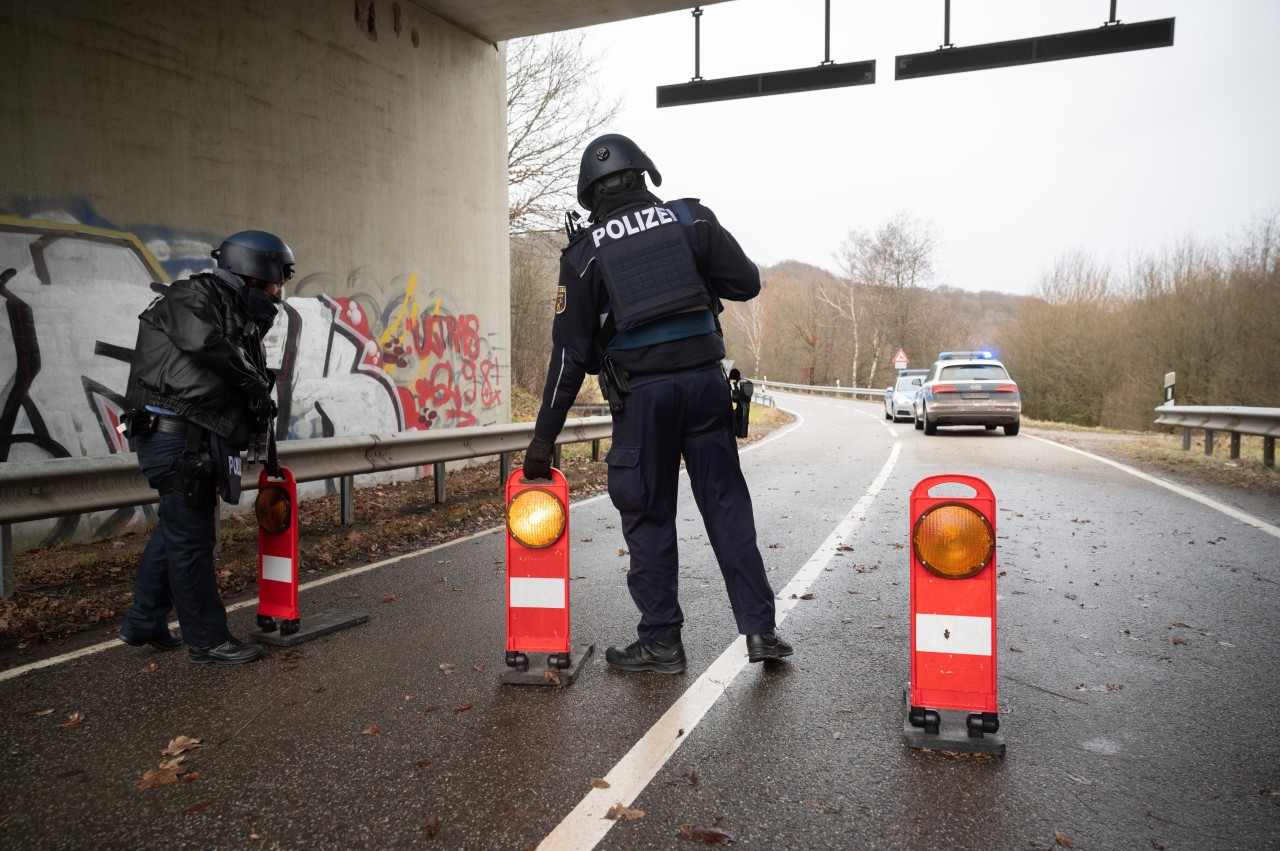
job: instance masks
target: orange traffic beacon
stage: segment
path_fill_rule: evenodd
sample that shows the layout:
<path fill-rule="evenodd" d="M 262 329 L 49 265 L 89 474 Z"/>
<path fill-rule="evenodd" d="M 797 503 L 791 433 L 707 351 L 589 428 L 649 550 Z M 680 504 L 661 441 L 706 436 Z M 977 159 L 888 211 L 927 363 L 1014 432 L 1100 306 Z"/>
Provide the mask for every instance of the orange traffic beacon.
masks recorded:
<path fill-rule="evenodd" d="M 298 526 L 296 481 L 290 469 L 280 468 L 278 477 L 272 478 L 265 467 L 260 471 L 255 509 L 255 515 L 259 525 L 259 602 L 257 614 L 257 627 L 264 632 L 274 631 L 276 618 L 282 635 L 292 635 L 298 631 L 300 623 L 298 596 Z"/>
<path fill-rule="evenodd" d="M 996 630 L 996 501 L 989 485 L 974 476 L 947 474 L 925 478 L 914 487 L 910 500 L 911 527 L 910 566 L 910 682 L 904 740 L 907 746 L 1003 755 L 1006 747 L 998 733 Z M 965 735 L 958 735 L 943 725 L 944 715 L 963 714 Z M 972 496 L 933 495 L 961 491 Z"/>
<path fill-rule="evenodd" d="M 510 669 L 501 679 L 513 683 L 567 685 L 575 677 L 578 664 L 592 648 L 589 644 L 575 653 L 570 643 L 569 622 L 569 557 L 568 484 L 562 473 L 553 467 L 550 481 L 523 479 L 523 470 L 514 470 L 506 484 L 506 564 L 507 568 L 506 607 L 507 636 L 505 662 Z M 546 653 L 546 671 L 529 672 L 529 653 Z"/>
<path fill-rule="evenodd" d="M 367 613 L 335 610 L 308 617 L 304 626 L 300 615 L 298 574 L 299 562 L 299 524 L 296 480 L 291 470 L 277 465 L 274 475 L 268 471 L 269 463 L 260 472 L 254 513 L 259 527 L 259 597 L 255 629 L 249 639 L 261 644 L 289 646 L 350 626 L 369 621 Z"/>

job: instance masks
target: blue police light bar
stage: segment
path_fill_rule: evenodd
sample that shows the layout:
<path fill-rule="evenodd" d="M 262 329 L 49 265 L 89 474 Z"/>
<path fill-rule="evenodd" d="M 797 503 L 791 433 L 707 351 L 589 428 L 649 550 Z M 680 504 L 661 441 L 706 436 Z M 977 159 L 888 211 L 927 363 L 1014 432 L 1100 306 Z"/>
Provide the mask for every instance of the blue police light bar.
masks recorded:
<path fill-rule="evenodd" d="M 1173 46 L 1175 18 L 1107 25 L 1097 29 L 1056 34 L 1033 38 L 962 47 L 945 47 L 931 52 L 901 55 L 895 58 L 895 80 L 1012 66 L 1153 48 Z"/>
<path fill-rule="evenodd" d="M 657 108 L 698 103 L 772 95 L 875 83 L 875 59 L 861 62 L 824 64 L 809 68 L 706 80 L 695 80 L 688 83 L 656 87 Z"/>

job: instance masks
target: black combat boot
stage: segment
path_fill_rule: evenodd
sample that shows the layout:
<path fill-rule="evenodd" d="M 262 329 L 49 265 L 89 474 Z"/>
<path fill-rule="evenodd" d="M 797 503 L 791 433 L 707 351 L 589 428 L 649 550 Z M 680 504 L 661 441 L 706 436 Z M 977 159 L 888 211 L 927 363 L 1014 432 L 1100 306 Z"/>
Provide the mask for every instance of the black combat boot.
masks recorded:
<path fill-rule="evenodd" d="M 686 670 L 687 662 L 680 634 L 680 627 L 675 627 L 661 642 L 651 643 L 634 642 L 621 651 L 611 646 L 605 650 L 607 665 L 616 670 L 631 672 L 650 671 L 669 674 L 681 673 Z"/>
<path fill-rule="evenodd" d="M 766 660 L 776 660 L 793 654 L 793 647 L 774 632 L 746 636 L 746 640 L 749 662 L 754 663 Z"/>

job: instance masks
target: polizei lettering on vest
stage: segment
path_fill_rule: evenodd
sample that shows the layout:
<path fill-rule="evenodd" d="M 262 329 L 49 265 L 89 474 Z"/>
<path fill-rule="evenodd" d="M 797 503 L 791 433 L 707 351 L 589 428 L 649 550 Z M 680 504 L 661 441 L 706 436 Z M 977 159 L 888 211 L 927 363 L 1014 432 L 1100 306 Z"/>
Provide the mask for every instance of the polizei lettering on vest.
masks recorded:
<path fill-rule="evenodd" d="M 633 235 L 660 225 L 675 222 L 676 218 L 670 211 L 662 207 L 648 207 L 608 220 L 604 225 L 593 230 L 592 235 L 595 247 L 600 247 L 602 241 L 606 235 L 615 240 L 627 235 Z"/>

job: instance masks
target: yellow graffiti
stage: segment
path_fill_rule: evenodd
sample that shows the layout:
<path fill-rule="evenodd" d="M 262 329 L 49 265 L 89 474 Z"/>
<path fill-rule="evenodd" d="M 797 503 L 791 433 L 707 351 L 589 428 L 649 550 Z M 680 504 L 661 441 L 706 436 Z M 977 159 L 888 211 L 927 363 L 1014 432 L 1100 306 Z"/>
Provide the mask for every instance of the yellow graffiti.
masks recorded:
<path fill-rule="evenodd" d="M 130 244 L 156 281 L 167 281 L 167 276 L 161 265 L 136 235 L 131 233 L 86 225 L 64 223 L 35 219 L 28 219 L 11 216 L 0 216 L 0 230 L 23 231 L 43 230 L 71 235 L 82 235 L 117 240 Z"/>

